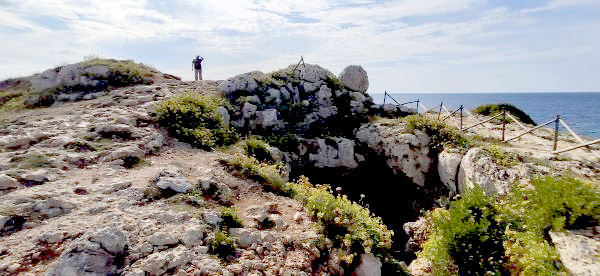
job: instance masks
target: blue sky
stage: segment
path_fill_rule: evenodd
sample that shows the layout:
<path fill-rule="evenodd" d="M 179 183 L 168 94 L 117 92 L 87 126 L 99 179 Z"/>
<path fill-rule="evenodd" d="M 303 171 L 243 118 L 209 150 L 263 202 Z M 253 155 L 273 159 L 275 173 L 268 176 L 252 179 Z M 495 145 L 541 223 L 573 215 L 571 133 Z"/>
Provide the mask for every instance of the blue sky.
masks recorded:
<path fill-rule="evenodd" d="M 133 60 L 152 65 L 164 72 L 180 76 L 185 80 L 192 79 L 191 61 L 196 54 L 205 56 L 204 75 L 206 79 L 223 79 L 252 70 L 269 72 L 296 62 L 302 54 L 307 62 L 319 64 L 337 74 L 347 65 L 360 64 L 367 70 L 371 84 L 368 92 L 513 92 L 536 91 L 600 91 L 600 0 L 367 0 L 332 1 L 326 0 L 299 1 L 295 0 L 189 0 L 174 1 L 158 0 L 100 1 L 0 0 L 0 79 L 29 75 L 58 65 L 80 61 L 87 55 Z"/>

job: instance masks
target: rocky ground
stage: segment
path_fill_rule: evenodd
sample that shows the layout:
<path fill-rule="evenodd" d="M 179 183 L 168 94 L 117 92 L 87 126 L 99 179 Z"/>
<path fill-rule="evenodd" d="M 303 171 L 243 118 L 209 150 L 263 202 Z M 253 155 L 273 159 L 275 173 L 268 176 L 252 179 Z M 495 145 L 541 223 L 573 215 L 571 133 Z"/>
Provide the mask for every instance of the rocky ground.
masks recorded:
<path fill-rule="evenodd" d="M 9 115 L 2 124 L 0 163 L 0 220 L 2 227 L 0 239 L 0 274 L 36 274 L 65 275 L 82 270 L 97 275 L 120 273 L 127 275 L 161 274 L 232 275 L 294 275 L 311 274 L 316 270 L 327 271 L 328 267 L 312 267 L 319 254 L 310 243 L 318 237 L 313 224 L 302 212 L 301 204 L 293 200 L 264 192 L 259 184 L 232 177 L 219 163 L 222 153 L 197 150 L 170 139 L 150 122 L 149 111 L 156 101 L 184 90 L 193 90 L 209 94 L 216 85 L 210 81 L 187 83 L 174 81 L 130 87 L 94 94 L 91 100 L 56 104 L 50 108 L 29 110 Z M 242 228 L 231 229 L 231 233 L 239 239 L 233 260 L 228 261 L 209 253 L 208 243 L 214 236 L 220 223 L 223 204 L 232 206 L 242 221 Z M 188 191 L 201 183 L 214 184 L 221 192 L 214 198 L 200 197 L 197 207 L 164 199 L 149 200 L 148 193 L 153 189 L 168 189 L 180 192 Z M 266 219 L 274 222 L 273 229 L 259 230 L 256 222 Z"/>

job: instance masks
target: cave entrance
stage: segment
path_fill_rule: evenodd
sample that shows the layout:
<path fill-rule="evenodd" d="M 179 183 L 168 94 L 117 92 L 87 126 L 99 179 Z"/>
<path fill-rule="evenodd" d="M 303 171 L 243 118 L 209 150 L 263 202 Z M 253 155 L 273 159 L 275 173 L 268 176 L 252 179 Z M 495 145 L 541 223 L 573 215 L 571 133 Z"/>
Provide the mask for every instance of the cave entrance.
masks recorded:
<path fill-rule="evenodd" d="M 404 261 L 408 264 L 415 257 L 414 253 L 404 251 L 408 237 L 403 229 L 404 223 L 416 220 L 420 214 L 422 193 L 417 189 L 417 185 L 404 175 L 394 173 L 382 158 L 375 156 L 370 156 L 366 162 L 362 162 L 357 169 L 339 168 L 316 168 L 309 166 L 292 166 L 290 177 L 294 179 L 301 175 L 307 176 L 313 184 L 330 184 L 335 193 L 337 186 L 342 188 L 341 193 L 347 195 L 350 200 L 357 202 L 366 207 L 375 215 L 381 217 L 385 225 L 394 232 L 391 254 L 398 260 Z"/>

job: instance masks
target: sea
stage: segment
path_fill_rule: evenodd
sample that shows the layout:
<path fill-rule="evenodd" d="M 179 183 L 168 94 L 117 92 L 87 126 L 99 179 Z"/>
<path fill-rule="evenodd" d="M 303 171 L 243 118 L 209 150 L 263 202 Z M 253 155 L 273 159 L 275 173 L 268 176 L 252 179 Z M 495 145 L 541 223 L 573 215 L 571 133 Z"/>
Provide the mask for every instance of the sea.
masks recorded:
<path fill-rule="evenodd" d="M 430 109 L 442 102 L 451 112 L 462 105 L 468 110 L 472 110 L 483 104 L 490 104 L 509 103 L 524 111 L 538 124 L 544 123 L 553 119 L 557 114 L 580 136 L 596 139 L 600 137 L 600 92 L 587 92 L 583 93 L 575 92 L 554 92 L 550 93 L 389 93 L 391 97 L 401 104 L 412 101 L 418 100 Z M 384 93 L 370 93 L 376 103 L 384 102 Z M 386 104 L 395 102 L 388 96 L 385 100 Z M 415 108 L 417 104 L 413 103 L 405 106 Z M 567 131 L 562 125 L 560 131 Z"/>

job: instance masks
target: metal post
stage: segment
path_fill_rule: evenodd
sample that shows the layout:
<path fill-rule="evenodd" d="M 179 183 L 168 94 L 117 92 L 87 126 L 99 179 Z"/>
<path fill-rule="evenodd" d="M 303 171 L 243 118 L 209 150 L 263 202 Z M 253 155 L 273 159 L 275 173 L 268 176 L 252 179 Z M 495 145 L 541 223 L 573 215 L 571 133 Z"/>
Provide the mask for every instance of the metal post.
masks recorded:
<path fill-rule="evenodd" d="M 441 102 L 438 114 L 438 118 L 437 118 L 439 121 L 441 113 L 443 105 L 443 102 Z"/>
<path fill-rule="evenodd" d="M 556 151 L 557 149 L 558 139 L 558 135 L 560 119 L 560 115 L 558 115 L 556 116 L 555 125 L 554 140 L 553 151 Z"/>
<path fill-rule="evenodd" d="M 460 108 L 460 129 L 462 132 L 463 124 L 463 105 L 461 105 Z"/>
<path fill-rule="evenodd" d="M 416 112 L 418 115 L 419 105 L 419 99 L 417 99 L 416 104 Z"/>
<path fill-rule="evenodd" d="M 385 105 L 386 100 L 387 96 L 387 91 L 385 91 L 384 94 L 384 99 L 383 104 Z"/>
<path fill-rule="evenodd" d="M 502 124 L 502 142 L 504 142 L 505 138 L 506 121 L 506 110 L 503 109 Z"/>

